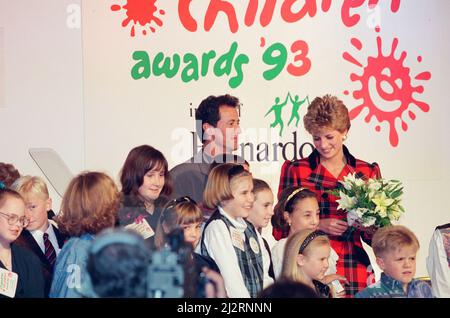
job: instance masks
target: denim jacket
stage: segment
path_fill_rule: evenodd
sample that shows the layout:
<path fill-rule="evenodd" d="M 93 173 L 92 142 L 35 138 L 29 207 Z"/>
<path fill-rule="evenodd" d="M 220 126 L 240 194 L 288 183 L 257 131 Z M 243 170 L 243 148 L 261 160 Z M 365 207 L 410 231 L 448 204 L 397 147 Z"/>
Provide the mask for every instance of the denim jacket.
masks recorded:
<path fill-rule="evenodd" d="M 80 237 L 73 237 L 66 242 L 58 256 L 56 261 L 52 283 L 49 296 L 51 298 L 79 298 L 83 296 L 78 291 L 85 282 L 89 278 L 86 269 L 89 248 L 94 238 L 94 236 L 90 234 L 84 234 Z"/>
<path fill-rule="evenodd" d="M 408 284 L 407 288 L 407 292 L 405 293 L 402 287 L 402 283 L 392 278 L 384 273 L 382 273 L 379 281 L 373 284 L 361 291 L 354 296 L 357 298 L 434 298 L 434 296 L 431 287 L 427 282 L 419 280 L 414 279 Z"/>

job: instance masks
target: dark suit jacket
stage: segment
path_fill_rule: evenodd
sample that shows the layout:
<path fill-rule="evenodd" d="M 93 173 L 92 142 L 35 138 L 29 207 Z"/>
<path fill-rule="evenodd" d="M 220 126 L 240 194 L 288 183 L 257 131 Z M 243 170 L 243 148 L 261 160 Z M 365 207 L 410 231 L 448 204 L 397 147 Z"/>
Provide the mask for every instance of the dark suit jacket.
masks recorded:
<path fill-rule="evenodd" d="M 12 271 L 18 274 L 18 281 L 15 296 L 15 298 L 44 298 L 44 279 L 42 273 L 40 260 L 32 252 L 25 248 L 18 246 L 15 243 L 11 244 L 12 260 Z M 0 261 L 0 267 L 4 268 L 3 264 Z M 0 295 L 0 299 L 7 296 Z"/>
<path fill-rule="evenodd" d="M 39 259 L 41 261 L 45 283 L 45 296 L 48 297 L 51 285 L 53 274 L 53 268 L 50 264 L 42 251 L 30 232 L 28 230 L 24 229 L 21 234 L 14 243 L 19 246 L 26 248 L 34 253 Z M 65 236 L 61 234 L 57 228 L 54 225 L 50 224 L 53 228 L 55 235 L 57 239 L 59 248 L 62 248 L 65 240 Z"/>

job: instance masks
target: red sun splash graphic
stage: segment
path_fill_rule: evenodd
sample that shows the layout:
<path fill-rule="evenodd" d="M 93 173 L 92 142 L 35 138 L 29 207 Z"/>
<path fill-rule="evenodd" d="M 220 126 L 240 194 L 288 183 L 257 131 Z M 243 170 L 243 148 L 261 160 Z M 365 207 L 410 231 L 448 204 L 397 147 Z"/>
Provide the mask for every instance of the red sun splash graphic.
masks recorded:
<path fill-rule="evenodd" d="M 382 40 L 380 36 L 377 37 L 378 56 L 374 57 L 369 56 L 365 67 L 348 52 L 343 52 L 343 58 L 349 62 L 359 67 L 363 68 L 363 74 L 360 76 L 354 73 L 349 76 L 352 82 L 360 81 L 362 89 L 353 91 L 353 98 L 362 100 L 361 104 L 352 109 L 349 114 L 351 120 L 357 117 L 366 106 L 370 110 L 364 121 L 368 123 L 374 115 L 379 123 L 386 121 L 389 123 L 389 139 L 390 143 L 393 147 L 397 147 L 399 142 L 398 133 L 395 126 L 395 122 L 398 117 L 401 121 L 401 126 L 403 131 L 407 131 L 408 125 L 402 118 L 403 113 L 408 110 L 409 117 L 414 121 L 416 117 L 414 112 L 408 109 L 411 104 L 415 104 L 424 112 L 428 112 L 430 108 L 428 104 L 414 99 L 412 94 L 425 92 L 423 86 L 419 86 L 413 87 L 411 83 L 410 68 L 404 66 L 403 64 L 407 55 L 406 51 L 401 52 L 399 59 L 394 58 L 398 44 L 398 38 L 393 39 L 390 55 L 384 56 L 382 52 Z M 394 109 L 387 111 L 379 107 L 377 99 L 381 99 L 385 102 L 389 102 L 401 105 Z M 429 81 L 431 77 L 431 73 L 427 71 L 419 74 L 414 77 L 417 80 Z M 359 39 L 352 38 L 351 43 L 359 52 L 364 47 Z M 381 132 L 380 124 L 375 127 L 376 132 Z M 420 63 L 423 61 L 420 55 L 416 60 Z M 377 89 L 371 89 L 373 80 Z M 344 94 L 349 96 L 349 91 L 345 90 Z M 375 31 L 379 32 L 381 28 L 377 27 Z"/>
<path fill-rule="evenodd" d="M 165 14 L 165 10 L 159 10 L 155 4 L 156 0 L 127 0 L 126 4 L 122 6 L 117 4 L 112 5 L 111 8 L 112 11 L 116 11 L 125 10 L 127 16 L 122 22 L 122 27 L 127 27 L 132 20 L 133 22 L 130 33 L 133 38 L 135 35 L 135 27 L 138 23 L 142 28 L 142 34 L 147 36 L 147 31 L 146 26 L 153 33 L 156 31 L 155 26 L 152 26 L 152 23 L 156 24 L 159 27 L 161 27 L 163 23 L 161 19 L 156 16 L 157 11 L 161 16 Z"/>

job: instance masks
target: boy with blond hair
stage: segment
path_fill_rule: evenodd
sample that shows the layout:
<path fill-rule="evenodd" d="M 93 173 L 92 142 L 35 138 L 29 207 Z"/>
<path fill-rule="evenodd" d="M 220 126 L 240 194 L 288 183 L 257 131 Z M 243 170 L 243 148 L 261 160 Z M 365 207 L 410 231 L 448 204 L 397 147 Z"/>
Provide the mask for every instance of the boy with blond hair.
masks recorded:
<path fill-rule="evenodd" d="M 372 246 L 376 259 L 378 265 L 383 272 L 379 281 L 373 284 L 356 294 L 355 298 L 433 298 L 433 294 L 430 285 L 423 281 L 414 279 L 416 268 L 416 255 L 420 246 L 416 235 L 406 227 L 398 225 L 383 227 L 377 231 L 373 237 Z"/>
<path fill-rule="evenodd" d="M 51 211 L 52 203 L 45 181 L 36 176 L 23 176 L 15 181 L 12 188 L 21 194 L 26 204 L 26 209 L 25 213 L 30 222 L 26 229 L 24 229 L 19 237 L 16 241 L 17 244 L 29 249 L 41 260 L 45 282 L 45 294 L 48 295 L 51 284 L 54 265 L 57 256 L 63 246 L 65 237 L 60 233 L 54 222 L 48 219 L 48 212 Z"/>

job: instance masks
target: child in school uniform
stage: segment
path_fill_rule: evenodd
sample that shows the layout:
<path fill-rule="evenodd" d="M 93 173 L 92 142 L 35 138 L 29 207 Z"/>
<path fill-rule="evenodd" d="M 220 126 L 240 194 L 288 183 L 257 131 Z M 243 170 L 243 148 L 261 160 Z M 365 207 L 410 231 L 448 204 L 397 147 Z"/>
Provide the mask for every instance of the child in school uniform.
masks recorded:
<path fill-rule="evenodd" d="M 204 193 L 204 202 L 210 208 L 216 209 L 205 225 L 203 234 L 198 248 L 203 256 L 211 258 L 217 265 L 224 280 L 227 293 L 230 298 L 241 298 L 256 297 L 263 287 L 264 276 L 269 274 L 264 271 L 263 265 L 262 248 L 259 240 L 257 231 L 253 225 L 244 219 L 250 214 L 254 200 L 252 175 L 246 171 L 242 165 L 232 164 L 222 164 L 211 170 Z"/>
<path fill-rule="evenodd" d="M 33 252 L 41 260 L 45 282 L 45 287 L 46 297 L 48 295 L 52 281 L 55 261 L 65 241 L 65 237 L 58 229 L 55 222 L 48 219 L 48 212 L 51 211 L 52 203 L 46 183 L 42 178 L 35 176 L 23 176 L 16 180 L 12 186 L 12 188 L 19 192 L 24 199 L 26 204 L 26 215 L 30 221 L 29 225 L 24 229 L 19 237 L 16 241 L 16 244 L 26 248 Z"/>
<path fill-rule="evenodd" d="M 245 219 L 254 225 L 257 231 L 258 237 L 261 247 L 263 247 L 262 251 L 264 272 L 268 272 L 269 276 L 265 276 L 264 289 L 274 282 L 275 275 L 274 274 L 270 247 L 267 241 L 262 235 L 262 229 L 268 225 L 274 213 L 273 211 L 274 197 L 273 193 L 269 185 L 265 181 L 253 178 L 253 191 L 255 198 L 252 210 L 250 211 L 249 216 Z"/>

